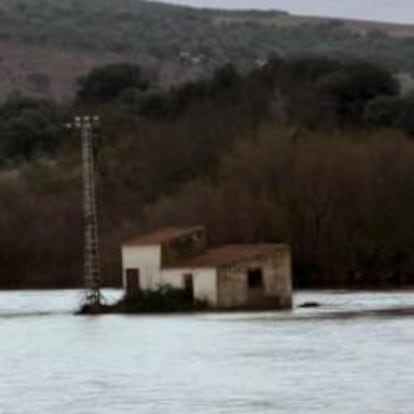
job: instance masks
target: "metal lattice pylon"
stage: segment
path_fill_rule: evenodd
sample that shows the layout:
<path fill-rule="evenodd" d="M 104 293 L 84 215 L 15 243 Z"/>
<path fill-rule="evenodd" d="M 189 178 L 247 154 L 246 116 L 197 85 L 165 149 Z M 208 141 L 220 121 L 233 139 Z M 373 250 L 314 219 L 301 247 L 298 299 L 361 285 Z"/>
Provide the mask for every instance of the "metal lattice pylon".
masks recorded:
<path fill-rule="evenodd" d="M 97 210 L 95 180 L 95 144 L 94 140 L 100 119 L 96 116 L 91 117 L 87 116 L 75 117 L 75 128 L 80 129 L 82 144 L 83 198 L 84 232 L 84 271 L 85 305 L 98 309 L 101 304 L 101 285 L 99 244 Z"/>

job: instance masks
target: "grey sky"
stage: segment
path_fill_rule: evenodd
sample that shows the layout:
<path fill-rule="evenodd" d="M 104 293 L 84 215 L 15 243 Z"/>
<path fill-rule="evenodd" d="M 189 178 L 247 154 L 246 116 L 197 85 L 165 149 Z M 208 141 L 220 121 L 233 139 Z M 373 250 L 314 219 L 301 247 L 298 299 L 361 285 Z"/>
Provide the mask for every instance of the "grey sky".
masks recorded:
<path fill-rule="evenodd" d="M 161 0 L 165 2 L 202 7 L 227 8 L 274 9 L 282 9 L 297 14 L 302 14 L 338 17 L 344 17 L 406 23 L 414 24 L 414 0 Z"/>

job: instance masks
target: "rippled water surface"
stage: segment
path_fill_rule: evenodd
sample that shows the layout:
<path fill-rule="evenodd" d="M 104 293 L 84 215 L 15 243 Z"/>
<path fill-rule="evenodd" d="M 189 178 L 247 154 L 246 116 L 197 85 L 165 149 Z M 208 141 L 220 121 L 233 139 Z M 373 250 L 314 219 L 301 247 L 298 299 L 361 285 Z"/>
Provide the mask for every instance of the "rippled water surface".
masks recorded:
<path fill-rule="evenodd" d="M 51 292 L 0 292 L 0 414 L 130 414 L 265 413 L 382 413 L 387 414 L 412 413 L 414 409 L 414 317 L 357 315 L 359 311 L 400 306 L 414 306 L 414 293 L 334 293 L 330 292 L 298 293 L 295 298 L 296 305 L 306 301 L 320 301 L 324 306 L 316 309 L 296 309 L 291 312 L 270 313 L 204 314 L 173 316 L 119 316 L 83 317 L 71 315 L 78 304 L 80 293 L 75 291 Z M 107 291 L 107 298 L 115 298 L 120 292 Z"/>

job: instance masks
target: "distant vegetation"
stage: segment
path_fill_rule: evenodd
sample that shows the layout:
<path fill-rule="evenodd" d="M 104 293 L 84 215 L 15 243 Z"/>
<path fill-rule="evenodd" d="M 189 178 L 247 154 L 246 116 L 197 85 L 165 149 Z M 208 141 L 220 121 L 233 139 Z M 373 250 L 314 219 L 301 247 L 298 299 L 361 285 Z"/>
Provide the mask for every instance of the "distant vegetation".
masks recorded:
<path fill-rule="evenodd" d="M 412 119 L 414 102 L 411 95 L 400 97 L 399 84 L 386 70 L 369 63 L 359 62 L 344 62 L 323 58 L 305 58 L 286 61 L 276 58 L 269 61 L 263 68 L 254 70 L 246 75 L 241 75 L 233 65 L 226 65 L 216 70 L 211 79 L 188 83 L 167 91 L 161 90 L 158 84 L 151 81 L 138 66 L 127 64 L 114 64 L 92 70 L 88 76 L 80 79 L 77 95 L 73 105 L 61 105 L 51 101 L 12 96 L 0 107 L 0 166 L 12 162 L 29 161 L 53 157 L 62 144 L 66 134 L 64 128 L 65 121 L 75 112 L 94 110 L 103 111 L 115 128 L 115 117 L 121 116 L 126 125 L 141 120 L 160 126 L 164 123 L 171 124 L 189 116 L 225 116 L 229 111 L 228 118 L 223 122 L 228 127 L 237 122 L 247 123 L 249 129 L 257 127 L 272 110 L 285 122 L 303 125 L 310 128 L 358 128 L 395 127 L 409 134 L 414 133 Z M 214 141 L 207 146 L 202 142 L 196 157 L 206 158 L 215 147 Z M 198 133 L 191 142 L 194 151 Z M 220 152 L 225 143 L 218 143 Z"/>
<path fill-rule="evenodd" d="M 155 3 L 139 0 L 2 0 L 0 7 L 0 41 L 20 41 L 26 44 L 49 46 L 66 50 L 110 52 L 153 57 L 160 60 L 180 58 L 209 69 L 216 68 L 230 62 L 240 69 L 247 69 L 259 64 L 270 55 L 287 57 L 306 54 L 330 56 L 336 58 L 362 58 L 385 66 L 394 71 L 414 73 L 414 38 L 393 37 L 380 30 L 373 30 L 360 34 L 338 21 L 310 21 L 298 25 L 292 17 L 292 24 L 279 24 L 276 18 L 273 22 L 271 17 L 281 15 L 277 13 L 206 11 Z M 36 79 L 42 88 L 48 87 L 45 79 Z"/>
<path fill-rule="evenodd" d="M 261 68 L 244 73 L 229 65 L 222 66 L 210 77 L 165 91 L 140 68 L 129 64 L 111 65 L 94 70 L 80 82 L 75 101 L 66 105 L 14 96 L 0 107 L 0 264 L 0 285 L 6 287 L 51 287 L 80 285 L 82 280 L 82 243 L 80 145 L 78 135 L 64 130 L 63 125 L 74 113 L 96 113 L 101 116 L 103 133 L 97 169 L 103 257 L 106 284 L 120 284 L 119 242 L 137 232 L 163 225 L 207 224 L 212 244 L 231 242 L 289 242 L 293 247 L 296 285 L 303 286 L 397 286 L 414 282 L 414 217 L 412 213 L 414 185 L 413 97 L 399 96 L 399 85 L 387 70 L 369 63 L 318 58 L 272 59 Z"/>
<path fill-rule="evenodd" d="M 52 102 L 44 100 L 37 100 L 29 98 L 24 98 L 20 96 L 11 96 L 4 104 L 0 106 L 0 165 L 7 163 L 31 160 L 44 157 L 48 158 L 61 144 L 62 135 L 64 130 L 64 119 L 68 114 L 64 107 L 59 106 Z"/>

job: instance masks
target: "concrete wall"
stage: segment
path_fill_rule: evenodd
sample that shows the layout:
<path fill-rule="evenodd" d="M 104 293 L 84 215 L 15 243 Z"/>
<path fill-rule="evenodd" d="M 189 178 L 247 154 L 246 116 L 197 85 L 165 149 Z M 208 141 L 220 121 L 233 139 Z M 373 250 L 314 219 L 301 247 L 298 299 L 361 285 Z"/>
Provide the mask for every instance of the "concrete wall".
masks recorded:
<path fill-rule="evenodd" d="M 272 296 L 277 297 L 282 307 L 283 306 L 292 306 L 292 264 L 291 251 L 288 245 L 278 249 L 272 256 L 268 257 L 267 265 L 265 275 L 266 273 L 266 292 Z"/>
<path fill-rule="evenodd" d="M 160 283 L 161 274 L 160 270 L 161 264 L 161 246 L 123 246 L 121 251 L 122 255 L 123 277 L 123 286 L 126 290 L 126 269 L 139 269 L 140 287 L 142 289 L 155 289 Z"/>
<path fill-rule="evenodd" d="M 246 272 L 249 264 L 244 263 L 239 263 L 236 265 L 223 266 L 218 269 L 218 300 L 217 305 L 218 307 L 227 309 L 232 308 L 237 308 L 246 306 L 247 302 L 247 279 Z"/>
<path fill-rule="evenodd" d="M 231 265 L 223 266 L 218 269 L 218 307 L 226 309 L 283 309 L 292 307 L 292 291 L 291 258 L 290 250 L 287 246 L 276 249 L 271 253 L 265 254 L 258 256 L 253 259 L 240 262 Z M 248 273 L 250 269 L 261 269 L 263 276 L 263 287 L 254 289 L 249 289 L 248 284 Z"/>
<path fill-rule="evenodd" d="M 211 268 L 211 269 L 202 268 L 200 269 L 163 269 L 161 273 L 162 284 L 169 285 L 176 288 L 184 288 L 184 275 L 191 274 L 193 277 L 194 297 L 201 300 L 206 300 L 211 306 L 215 307 L 217 304 L 217 274 L 216 269 Z"/>

